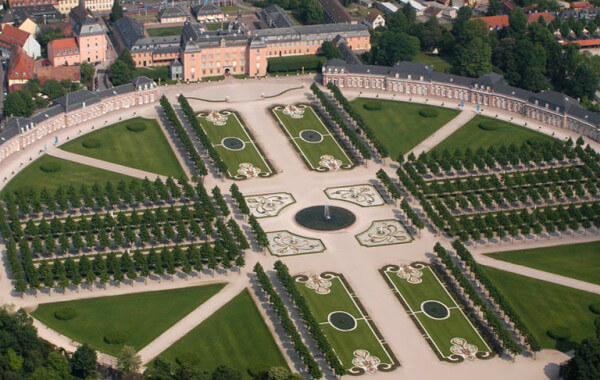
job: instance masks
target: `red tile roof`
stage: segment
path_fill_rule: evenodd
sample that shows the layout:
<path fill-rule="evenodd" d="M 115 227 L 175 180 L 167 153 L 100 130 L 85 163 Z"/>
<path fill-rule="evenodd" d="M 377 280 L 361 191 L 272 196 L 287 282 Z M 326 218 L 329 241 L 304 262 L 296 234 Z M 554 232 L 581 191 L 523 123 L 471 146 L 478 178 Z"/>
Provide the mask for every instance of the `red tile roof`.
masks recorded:
<path fill-rule="evenodd" d="M 80 81 L 81 79 L 80 70 L 79 66 L 42 66 L 36 64 L 35 71 L 35 76 L 40 80 L 40 84 L 44 84 L 47 80 L 51 79 L 55 79 L 59 81 L 66 79 L 73 81 Z"/>
<path fill-rule="evenodd" d="M 372 22 L 374 22 L 377 18 L 379 15 L 380 14 L 374 11 L 371 11 L 367 14 L 366 19 Z"/>
<path fill-rule="evenodd" d="M 10 25 L 5 25 L 0 33 L 0 46 L 4 47 L 8 49 L 12 48 L 12 46 L 17 45 L 23 47 L 30 34 L 27 32 Z"/>
<path fill-rule="evenodd" d="M 565 45 L 571 43 L 580 45 L 582 47 L 587 47 L 600 46 L 600 39 L 588 39 L 586 40 L 565 41 L 561 44 Z"/>
<path fill-rule="evenodd" d="M 78 50 L 78 46 L 75 38 L 66 38 L 62 39 L 59 39 L 50 41 L 48 44 L 48 49 L 61 50 L 72 49 L 73 53 L 77 48 Z"/>
<path fill-rule="evenodd" d="M 488 16 L 484 17 L 472 18 L 470 19 L 477 19 L 481 20 L 491 29 L 501 29 L 510 25 L 508 15 L 498 15 L 496 16 Z M 542 16 L 546 23 L 551 22 L 556 17 L 550 13 L 546 12 L 540 12 L 536 13 L 526 14 L 528 23 L 538 22 Z"/>
<path fill-rule="evenodd" d="M 547 24 L 548 23 L 554 20 L 555 18 L 556 17 L 552 14 L 548 12 L 539 12 L 537 13 L 533 13 L 527 14 L 528 23 L 538 22 L 542 16 L 544 20 Z"/>
<path fill-rule="evenodd" d="M 34 59 L 28 56 L 22 48 L 18 46 L 14 46 L 11 51 L 11 57 L 8 72 L 8 80 L 33 79 L 34 75 Z"/>

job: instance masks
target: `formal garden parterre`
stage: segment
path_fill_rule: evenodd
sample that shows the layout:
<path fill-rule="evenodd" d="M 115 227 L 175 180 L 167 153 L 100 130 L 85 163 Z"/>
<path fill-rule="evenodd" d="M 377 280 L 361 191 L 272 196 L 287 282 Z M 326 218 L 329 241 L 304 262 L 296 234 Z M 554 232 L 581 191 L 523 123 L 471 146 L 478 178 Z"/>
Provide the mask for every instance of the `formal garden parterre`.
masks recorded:
<path fill-rule="evenodd" d="M 299 153 L 309 168 L 313 170 L 322 171 L 344 169 L 348 169 L 353 168 L 354 164 L 332 133 L 323 123 L 311 106 L 303 105 L 289 105 L 284 107 L 275 107 L 272 111 L 275 117 L 295 148 Z"/>
<path fill-rule="evenodd" d="M 380 271 L 413 320 L 422 330 L 438 356 L 442 359 L 452 362 L 457 362 L 479 358 L 488 358 L 491 354 L 491 350 L 483 338 L 464 313 L 461 307 L 446 289 L 430 266 L 419 263 L 391 265 L 385 267 Z"/>

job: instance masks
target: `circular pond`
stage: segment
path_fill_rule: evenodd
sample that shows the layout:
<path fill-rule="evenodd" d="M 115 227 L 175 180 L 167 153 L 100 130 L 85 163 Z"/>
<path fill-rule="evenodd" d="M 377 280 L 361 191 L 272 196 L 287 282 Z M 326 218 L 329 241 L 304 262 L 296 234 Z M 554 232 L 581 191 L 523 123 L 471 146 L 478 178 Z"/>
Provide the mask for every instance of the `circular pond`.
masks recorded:
<path fill-rule="evenodd" d="M 357 325 L 356 319 L 351 315 L 345 312 L 341 311 L 337 311 L 329 314 L 328 319 L 329 323 L 335 328 L 342 331 L 350 331 L 355 329 Z"/>
<path fill-rule="evenodd" d="M 245 144 L 242 140 L 236 137 L 227 137 L 222 140 L 222 144 L 225 148 L 230 150 L 237 151 L 241 150 L 244 148 Z"/>
<path fill-rule="evenodd" d="M 442 320 L 448 318 L 450 314 L 450 311 L 446 305 L 438 301 L 433 300 L 429 300 L 422 303 L 421 305 L 421 309 L 424 314 L 433 319 Z"/>
<path fill-rule="evenodd" d="M 313 206 L 300 210 L 295 216 L 295 221 L 302 226 L 313 230 L 326 231 L 331 231 L 343 229 L 349 227 L 356 221 L 356 216 L 350 211 L 344 208 L 335 206 L 327 206 L 321 205 L 319 206 Z"/>
<path fill-rule="evenodd" d="M 314 130 L 302 130 L 299 135 L 301 139 L 309 143 L 317 143 L 322 142 L 323 138 L 322 134 Z"/>

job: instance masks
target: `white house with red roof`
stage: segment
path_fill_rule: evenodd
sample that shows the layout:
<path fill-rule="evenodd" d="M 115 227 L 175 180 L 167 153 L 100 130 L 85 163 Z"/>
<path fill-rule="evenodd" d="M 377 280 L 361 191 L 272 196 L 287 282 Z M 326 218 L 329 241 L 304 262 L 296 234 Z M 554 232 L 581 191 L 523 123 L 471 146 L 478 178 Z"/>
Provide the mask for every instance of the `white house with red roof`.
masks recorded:
<path fill-rule="evenodd" d="M 32 34 L 10 25 L 5 25 L 0 32 L 0 52 L 3 57 L 10 57 L 11 50 L 14 46 L 18 46 L 24 50 L 26 54 L 35 59 L 36 58 L 41 56 L 41 46 Z"/>

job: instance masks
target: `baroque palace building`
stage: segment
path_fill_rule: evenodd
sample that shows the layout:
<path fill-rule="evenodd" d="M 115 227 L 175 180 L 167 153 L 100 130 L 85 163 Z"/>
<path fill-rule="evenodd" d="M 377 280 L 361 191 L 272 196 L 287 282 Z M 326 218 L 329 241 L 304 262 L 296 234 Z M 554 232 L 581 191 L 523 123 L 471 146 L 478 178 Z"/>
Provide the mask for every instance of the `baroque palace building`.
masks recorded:
<path fill-rule="evenodd" d="M 13 154 L 24 149 L 29 145 L 60 129 L 74 127 L 91 120 L 99 119 L 107 113 L 140 105 L 152 103 L 158 101 L 158 89 L 154 81 L 146 77 L 138 77 L 130 83 L 101 91 L 91 92 L 87 90 L 80 90 L 56 99 L 50 107 L 38 112 L 29 118 L 19 117 L 10 117 L 4 120 L 0 129 L 0 164 Z"/>
<path fill-rule="evenodd" d="M 358 51 L 370 51 L 370 35 L 367 27 L 361 24 L 349 23 L 297 26 L 254 30 L 249 30 L 240 19 L 228 23 L 224 30 L 212 31 L 207 30 L 200 24 L 185 23 L 181 36 L 153 37 L 145 37 L 142 26 L 136 21 L 126 17 L 117 21 L 115 25 L 118 47 L 129 49 L 137 67 L 170 65 L 176 60 L 182 64 L 182 80 L 187 81 L 196 81 L 205 77 L 218 76 L 226 74 L 244 74 L 252 76 L 265 76 L 269 58 L 315 54 L 323 42 L 343 39 L 350 49 Z"/>
<path fill-rule="evenodd" d="M 546 125 L 570 130 L 600 142 L 600 115 L 583 108 L 577 100 L 559 92 L 547 90 L 537 93 L 510 86 L 506 83 L 501 75 L 494 73 L 487 73 L 478 78 L 472 78 L 449 74 L 435 72 L 433 67 L 413 62 L 401 62 L 391 67 L 348 63 L 342 60 L 336 59 L 329 61 L 322 71 L 323 84 L 333 83 L 342 88 L 391 92 L 410 96 L 448 100 L 448 105 L 453 104 L 462 106 L 466 103 L 474 104 L 479 108 L 493 109 L 525 118 Z"/>

